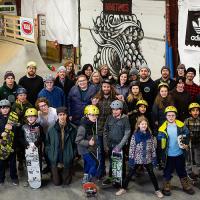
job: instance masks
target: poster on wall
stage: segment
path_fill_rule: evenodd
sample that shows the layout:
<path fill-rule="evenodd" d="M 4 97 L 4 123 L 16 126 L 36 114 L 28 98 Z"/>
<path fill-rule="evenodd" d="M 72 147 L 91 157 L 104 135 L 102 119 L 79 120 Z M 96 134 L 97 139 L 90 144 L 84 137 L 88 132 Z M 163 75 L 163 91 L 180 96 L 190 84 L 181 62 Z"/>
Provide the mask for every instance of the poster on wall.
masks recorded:
<path fill-rule="evenodd" d="M 21 36 L 27 39 L 35 40 L 33 39 L 35 39 L 34 36 L 34 20 L 32 18 L 28 18 L 20 17 L 20 24 Z"/>
<path fill-rule="evenodd" d="M 200 51 L 200 10 L 196 11 L 193 11 L 189 10 L 188 13 L 187 24 L 186 28 L 186 32 L 185 43 L 186 49 L 195 50 L 196 50 Z"/>

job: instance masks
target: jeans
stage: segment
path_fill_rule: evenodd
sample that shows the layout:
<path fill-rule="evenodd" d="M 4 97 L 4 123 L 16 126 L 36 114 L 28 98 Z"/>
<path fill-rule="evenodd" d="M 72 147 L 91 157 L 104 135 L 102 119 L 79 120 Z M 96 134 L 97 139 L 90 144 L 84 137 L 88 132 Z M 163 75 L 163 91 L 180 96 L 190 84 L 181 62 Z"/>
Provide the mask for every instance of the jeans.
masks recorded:
<path fill-rule="evenodd" d="M 181 178 L 187 177 L 187 173 L 185 167 L 185 158 L 183 154 L 180 155 L 175 157 L 167 156 L 167 160 L 166 165 L 164 169 L 164 177 L 166 181 L 168 181 L 172 178 L 172 174 L 174 170 L 175 168 L 178 176 Z"/>
<path fill-rule="evenodd" d="M 89 178 L 96 177 L 98 165 L 98 161 L 94 154 L 90 153 L 87 153 L 83 155 L 84 165 L 84 173 L 87 174 L 88 174 Z"/>
<path fill-rule="evenodd" d="M 11 179 L 14 180 L 18 179 L 16 165 L 16 153 L 14 152 L 15 153 L 11 153 L 9 157 L 5 160 L 0 160 L 0 183 L 3 183 L 5 179 L 5 170 L 7 160 L 9 162 L 10 174 Z"/>

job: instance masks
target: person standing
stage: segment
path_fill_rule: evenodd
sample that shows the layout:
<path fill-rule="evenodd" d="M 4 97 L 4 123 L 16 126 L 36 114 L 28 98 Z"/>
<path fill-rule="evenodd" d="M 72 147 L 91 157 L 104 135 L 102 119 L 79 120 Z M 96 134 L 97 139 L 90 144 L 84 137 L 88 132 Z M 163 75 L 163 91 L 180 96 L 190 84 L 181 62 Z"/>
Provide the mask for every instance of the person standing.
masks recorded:
<path fill-rule="evenodd" d="M 27 100 L 33 105 L 35 105 L 36 99 L 37 101 L 38 94 L 42 89 L 44 86 L 43 80 L 42 77 L 36 74 L 37 66 L 37 64 L 33 61 L 31 61 L 27 63 L 27 74 L 19 79 L 19 80 L 18 84 L 24 88 L 26 89 L 27 93 Z"/>
<path fill-rule="evenodd" d="M 50 162 L 53 183 L 56 185 L 60 185 L 61 183 L 64 187 L 65 186 L 70 184 L 72 180 L 72 175 L 73 161 L 76 155 L 76 149 L 75 140 L 77 132 L 77 131 L 74 125 L 72 125 L 68 119 L 68 112 L 66 107 L 58 107 L 57 110 L 58 119 L 56 123 L 48 129 L 48 131 L 46 135 L 46 141 L 45 150 Z"/>
<path fill-rule="evenodd" d="M 15 76 L 13 72 L 11 71 L 7 71 L 4 76 L 4 82 L 2 87 L 0 87 L 0 100 L 5 99 L 10 100 L 8 101 L 12 104 L 15 102 L 16 92 L 18 88 L 18 86 L 15 81 Z"/>

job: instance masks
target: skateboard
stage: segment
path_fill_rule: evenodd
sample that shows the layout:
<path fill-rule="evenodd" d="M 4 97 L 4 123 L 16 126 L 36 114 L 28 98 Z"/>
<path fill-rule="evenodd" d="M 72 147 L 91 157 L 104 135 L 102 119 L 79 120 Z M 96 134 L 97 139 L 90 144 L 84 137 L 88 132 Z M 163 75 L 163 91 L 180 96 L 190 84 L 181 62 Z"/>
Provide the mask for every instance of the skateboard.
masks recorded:
<path fill-rule="evenodd" d="M 39 157 L 38 148 L 33 144 L 35 143 L 30 143 L 29 147 L 28 148 L 25 152 L 26 162 L 28 177 L 28 182 L 30 187 L 34 189 L 41 187 L 41 175 L 40 168 Z"/>
<path fill-rule="evenodd" d="M 91 182 L 86 182 L 88 183 L 84 183 L 82 187 L 83 187 L 84 192 L 88 198 L 91 197 L 96 197 L 97 195 L 97 188 L 95 183 Z"/>
<path fill-rule="evenodd" d="M 123 151 L 118 152 L 112 151 L 112 158 L 111 156 L 112 160 L 112 180 L 113 184 L 120 184 L 122 187 L 122 178 L 123 162 Z"/>

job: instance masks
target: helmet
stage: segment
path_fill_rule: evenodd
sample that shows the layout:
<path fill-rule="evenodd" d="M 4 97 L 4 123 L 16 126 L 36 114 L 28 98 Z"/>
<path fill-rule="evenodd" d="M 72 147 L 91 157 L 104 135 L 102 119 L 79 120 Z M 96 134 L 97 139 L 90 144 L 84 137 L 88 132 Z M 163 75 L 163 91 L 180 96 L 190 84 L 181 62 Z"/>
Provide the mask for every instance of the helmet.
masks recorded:
<path fill-rule="evenodd" d="M 99 115 L 99 109 L 94 105 L 87 105 L 84 109 L 84 115 L 92 114 L 95 115 Z"/>
<path fill-rule="evenodd" d="M 168 106 L 167 108 L 166 106 L 165 113 L 169 112 L 173 112 L 177 113 L 177 111 L 176 107 L 172 106 Z"/>
<path fill-rule="evenodd" d="M 162 82 L 158 85 L 158 89 L 160 89 L 160 87 L 164 86 L 168 88 L 169 90 L 169 85 L 167 83 L 163 82 Z"/>
<path fill-rule="evenodd" d="M 190 104 L 188 108 L 189 112 L 192 108 L 199 108 L 200 110 L 200 105 L 197 103 L 194 102 Z"/>
<path fill-rule="evenodd" d="M 4 99 L 0 101 L 0 107 L 4 106 L 11 107 L 11 103 L 6 99 Z"/>
<path fill-rule="evenodd" d="M 122 101 L 118 100 L 116 100 L 112 102 L 110 106 L 112 109 L 123 109 L 123 105 Z"/>
<path fill-rule="evenodd" d="M 140 84 L 139 81 L 132 81 L 130 84 L 130 88 L 132 88 L 134 86 L 138 86 L 139 88 Z"/>
<path fill-rule="evenodd" d="M 138 102 L 137 100 L 136 106 L 142 105 L 146 105 L 144 106 L 148 107 L 148 105 L 147 101 L 143 100 L 139 100 Z"/>
<path fill-rule="evenodd" d="M 23 94 L 27 94 L 27 90 L 25 88 L 19 87 L 21 88 L 18 88 L 16 92 L 18 94 L 16 95 Z"/>
<path fill-rule="evenodd" d="M 54 75 L 49 74 L 45 76 L 43 80 L 44 82 L 49 81 L 54 81 L 56 79 L 52 76 Z"/>
<path fill-rule="evenodd" d="M 28 108 L 25 113 L 25 117 L 32 116 L 37 116 L 38 115 L 38 111 L 34 108 Z"/>

